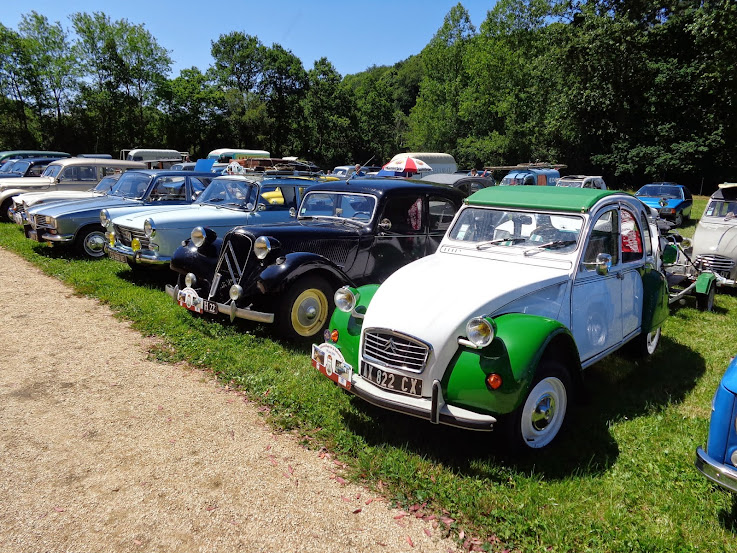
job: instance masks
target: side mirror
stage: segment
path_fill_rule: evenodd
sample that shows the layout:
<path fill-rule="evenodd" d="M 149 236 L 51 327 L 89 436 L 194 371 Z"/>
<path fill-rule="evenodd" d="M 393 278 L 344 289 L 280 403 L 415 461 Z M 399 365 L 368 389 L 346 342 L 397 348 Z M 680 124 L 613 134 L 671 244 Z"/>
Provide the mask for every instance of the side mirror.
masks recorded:
<path fill-rule="evenodd" d="M 596 256 L 596 270 L 597 274 L 604 276 L 608 275 L 610 269 L 612 264 L 612 259 L 611 254 L 601 253 Z"/>
<path fill-rule="evenodd" d="M 677 247 L 673 244 L 667 244 L 663 250 L 662 255 L 662 259 L 663 263 L 668 265 L 672 264 L 676 262 L 678 256 L 678 252 Z"/>
<path fill-rule="evenodd" d="M 378 225 L 381 230 L 386 231 L 390 230 L 392 226 L 391 221 L 387 218 L 385 218 L 380 221 L 379 225 Z"/>

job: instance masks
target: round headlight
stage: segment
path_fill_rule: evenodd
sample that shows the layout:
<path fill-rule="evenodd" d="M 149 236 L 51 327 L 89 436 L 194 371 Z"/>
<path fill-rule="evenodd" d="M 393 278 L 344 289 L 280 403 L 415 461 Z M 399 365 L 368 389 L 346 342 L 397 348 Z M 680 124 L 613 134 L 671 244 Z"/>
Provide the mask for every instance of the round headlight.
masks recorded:
<path fill-rule="evenodd" d="M 205 232 L 203 227 L 198 226 L 193 229 L 190 236 L 192 242 L 195 246 L 199 248 L 204 244 L 206 236 L 205 237 Z"/>
<path fill-rule="evenodd" d="M 51 217 L 50 217 L 48 218 L 47 219 L 47 223 L 48 227 L 55 229 L 57 228 L 57 222 L 55 218 Z"/>
<path fill-rule="evenodd" d="M 348 313 L 352 312 L 357 302 L 357 296 L 348 286 L 344 286 L 335 291 L 334 298 L 335 306 L 340 310 Z"/>
<path fill-rule="evenodd" d="M 152 219 L 146 219 L 144 223 L 144 233 L 147 238 L 151 238 L 155 236 L 156 232 L 155 224 L 154 223 Z"/>
<path fill-rule="evenodd" d="M 243 288 L 239 285 L 235 284 L 230 287 L 229 294 L 231 300 L 235 302 L 236 301 L 241 297 L 243 293 Z"/>
<path fill-rule="evenodd" d="M 263 260 L 268 254 L 272 249 L 271 243 L 268 238 L 264 236 L 260 236 L 255 240 L 254 245 L 254 253 L 258 259 Z"/>
<path fill-rule="evenodd" d="M 187 273 L 184 280 L 186 288 L 187 287 L 192 288 L 197 285 L 197 280 L 196 276 L 192 273 Z"/>
<path fill-rule="evenodd" d="M 109 223 L 111 223 L 109 211 L 107 209 L 103 209 L 100 213 L 100 218 L 101 224 L 103 227 L 107 227 Z"/>
<path fill-rule="evenodd" d="M 475 317 L 468 322 L 466 326 L 466 331 L 468 340 L 478 347 L 486 347 L 493 341 L 495 334 L 494 325 L 489 320 L 484 317 Z"/>

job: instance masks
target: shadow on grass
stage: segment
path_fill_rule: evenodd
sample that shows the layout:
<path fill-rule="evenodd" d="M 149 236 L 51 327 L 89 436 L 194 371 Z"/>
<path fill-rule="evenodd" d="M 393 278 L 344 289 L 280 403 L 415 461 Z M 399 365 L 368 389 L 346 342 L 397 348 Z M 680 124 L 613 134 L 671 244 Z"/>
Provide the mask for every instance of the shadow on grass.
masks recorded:
<path fill-rule="evenodd" d="M 657 412 L 670 404 L 680 402 L 705 370 L 705 365 L 701 355 L 664 337 L 660 348 L 652 360 L 636 361 L 617 355 L 612 356 L 586 370 L 583 390 L 569 413 L 566 426 L 554 444 L 542 451 L 511 452 L 502 432 L 476 432 L 435 425 L 423 420 L 381 409 L 357 398 L 352 403 L 366 417 L 344 412 L 346 422 L 350 429 L 375 446 L 387 445 L 408 449 L 423 457 L 445 464 L 461 474 L 494 480 L 499 478 L 499 466 L 505 466 L 528 474 L 537 473 L 549 479 L 560 479 L 575 475 L 601 474 L 611 467 L 619 455 L 619 447 L 609 431 L 610 423 L 635 418 Z"/>
<path fill-rule="evenodd" d="M 737 534 L 737 495 L 731 493 L 731 503 L 729 509 L 723 509 L 719 511 L 718 516 L 719 521 L 723 528 L 733 534 Z"/>

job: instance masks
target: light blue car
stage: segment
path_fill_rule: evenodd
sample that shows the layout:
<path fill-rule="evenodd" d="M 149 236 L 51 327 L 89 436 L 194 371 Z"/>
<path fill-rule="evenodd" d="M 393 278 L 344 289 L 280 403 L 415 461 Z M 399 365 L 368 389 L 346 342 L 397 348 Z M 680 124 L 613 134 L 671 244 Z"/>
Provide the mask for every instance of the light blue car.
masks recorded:
<path fill-rule="evenodd" d="M 134 212 L 127 212 L 115 209 L 104 210 L 100 215 L 102 224 L 107 230 L 106 237 L 108 241 L 106 248 L 109 257 L 134 267 L 168 266 L 174 251 L 188 239 L 194 227 L 208 227 L 221 236 L 235 226 L 289 221 L 294 217 L 306 189 L 318 181 L 304 178 L 265 179 L 260 184 L 242 175 L 225 175 L 213 179 L 210 185 L 192 205 L 180 206 L 160 206 Z"/>

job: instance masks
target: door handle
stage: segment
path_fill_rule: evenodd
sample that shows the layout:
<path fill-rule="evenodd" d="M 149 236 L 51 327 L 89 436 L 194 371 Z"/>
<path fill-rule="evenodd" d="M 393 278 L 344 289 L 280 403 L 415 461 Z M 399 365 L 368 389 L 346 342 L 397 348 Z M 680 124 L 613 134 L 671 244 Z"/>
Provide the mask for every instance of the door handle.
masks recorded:
<path fill-rule="evenodd" d="M 617 278 L 621 280 L 625 279 L 624 278 L 624 276 L 622 272 L 621 271 L 617 273 L 616 274 Z"/>

